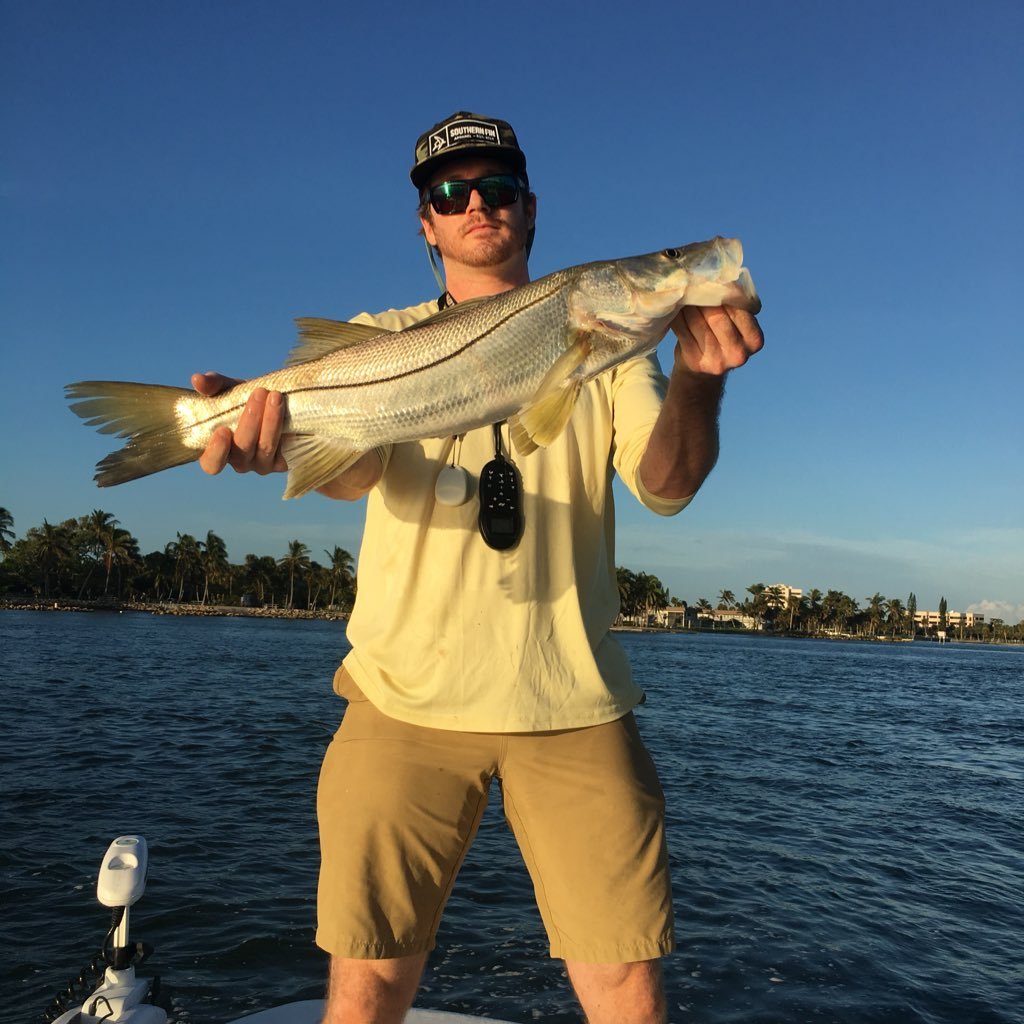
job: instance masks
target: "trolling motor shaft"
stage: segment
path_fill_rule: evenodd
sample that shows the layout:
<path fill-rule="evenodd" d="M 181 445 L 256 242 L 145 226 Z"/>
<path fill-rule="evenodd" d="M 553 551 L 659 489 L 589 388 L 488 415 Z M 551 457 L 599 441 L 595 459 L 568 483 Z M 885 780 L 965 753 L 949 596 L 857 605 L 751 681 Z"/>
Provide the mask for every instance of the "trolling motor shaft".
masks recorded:
<path fill-rule="evenodd" d="M 106 967 L 100 984 L 85 1000 L 79 1009 L 69 1010 L 56 1019 L 55 1024 L 83 1024 L 101 1020 L 110 1024 L 166 1024 L 166 1012 L 148 1002 L 152 993 L 149 979 L 136 979 L 135 966 L 149 953 L 142 944 L 131 945 L 128 938 L 129 910 L 144 894 L 148 864 L 148 849 L 145 838 L 136 834 L 118 837 L 110 844 L 101 864 L 97 885 L 97 897 L 100 903 L 112 909 L 113 917 L 102 955 Z"/>

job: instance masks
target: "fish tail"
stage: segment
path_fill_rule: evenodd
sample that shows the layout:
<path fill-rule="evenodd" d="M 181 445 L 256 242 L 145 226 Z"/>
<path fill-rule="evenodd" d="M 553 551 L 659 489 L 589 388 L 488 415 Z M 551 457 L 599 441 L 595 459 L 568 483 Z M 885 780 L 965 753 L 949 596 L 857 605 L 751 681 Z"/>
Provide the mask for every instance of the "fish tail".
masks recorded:
<path fill-rule="evenodd" d="M 181 388 L 127 382 L 83 381 L 65 387 L 71 410 L 101 432 L 129 439 L 125 447 L 108 455 L 97 464 L 94 479 L 99 487 L 113 486 L 196 460 L 202 449 L 185 444 L 178 418 L 178 401 L 184 397 L 196 398 L 195 393 Z"/>

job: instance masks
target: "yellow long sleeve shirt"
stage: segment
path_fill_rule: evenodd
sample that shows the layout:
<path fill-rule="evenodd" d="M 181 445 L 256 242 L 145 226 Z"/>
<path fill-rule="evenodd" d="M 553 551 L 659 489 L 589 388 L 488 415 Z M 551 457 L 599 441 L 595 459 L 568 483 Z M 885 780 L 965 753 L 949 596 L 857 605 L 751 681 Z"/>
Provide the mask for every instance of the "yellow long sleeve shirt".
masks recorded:
<path fill-rule="evenodd" d="M 461 731 L 536 732 L 601 724 L 621 717 L 640 701 L 643 692 L 633 680 L 625 653 L 609 631 L 620 607 L 614 553 L 613 475 L 616 471 L 640 502 L 661 515 L 677 514 L 690 500 L 664 500 L 645 492 L 637 470 L 665 394 L 666 382 L 654 355 L 626 363 L 586 384 L 566 429 L 552 445 L 524 457 L 510 454 L 522 476 L 525 527 L 519 544 L 509 552 L 490 549 L 479 534 L 476 487 L 482 467 L 494 457 L 493 431 L 489 426 L 456 438 L 397 444 L 382 452 L 384 475 L 368 497 L 365 529 L 358 561 L 358 594 L 347 632 L 353 648 L 343 665 L 365 696 L 385 715 L 414 724 Z M 466 503 L 453 508 L 435 501 L 437 474 L 454 459 L 473 478 L 473 494 Z M 356 319 L 395 331 L 435 313 L 436 301 Z"/>

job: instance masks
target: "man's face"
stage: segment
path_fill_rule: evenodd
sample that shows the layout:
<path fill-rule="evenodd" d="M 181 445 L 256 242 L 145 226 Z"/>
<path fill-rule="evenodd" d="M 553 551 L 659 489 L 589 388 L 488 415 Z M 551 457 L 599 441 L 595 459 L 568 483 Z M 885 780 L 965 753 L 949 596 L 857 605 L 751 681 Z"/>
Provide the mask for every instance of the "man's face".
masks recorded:
<path fill-rule="evenodd" d="M 429 209 L 421 221 L 427 242 L 438 248 L 448 269 L 454 262 L 473 267 L 494 267 L 514 259 L 524 259 L 527 235 L 534 222 L 536 205 L 535 198 L 521 191 L 519 200 L 509 206 L 489 208 L 478 191 L 473 190 L 466 211 L 460 214 L 442 215 Z M 509 173 L 508 167 L 492 159 L 464 158 L 447 164 L 430 178 L 429 185 L 433 186 L 443 181 L 473 179 L 497 173 Z"/>

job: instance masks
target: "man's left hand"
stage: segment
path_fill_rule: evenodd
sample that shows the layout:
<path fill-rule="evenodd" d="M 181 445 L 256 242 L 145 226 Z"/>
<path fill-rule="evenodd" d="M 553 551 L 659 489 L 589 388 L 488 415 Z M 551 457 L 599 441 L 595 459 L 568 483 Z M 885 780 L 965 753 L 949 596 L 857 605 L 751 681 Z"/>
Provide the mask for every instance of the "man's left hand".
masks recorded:
<path fill-rule="evenodd" d="M 747 311 L 730 306 L 710 307 L 685 306 L 670 325 L 677 336 L 675 351 L 675 366 L 691 373 L 721 376 L 743 364 L 764 346 L 763 334 L 755 316 Z"/>

